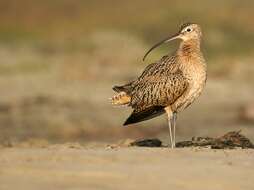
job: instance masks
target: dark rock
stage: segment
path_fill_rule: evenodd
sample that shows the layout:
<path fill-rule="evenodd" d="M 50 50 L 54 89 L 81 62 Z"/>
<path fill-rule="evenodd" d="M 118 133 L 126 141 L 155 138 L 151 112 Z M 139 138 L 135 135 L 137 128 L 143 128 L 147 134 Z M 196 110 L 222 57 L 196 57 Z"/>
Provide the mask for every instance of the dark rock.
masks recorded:
<path fill-rule="evenodd" d="M 148 147 L 161 147 L 162 143 L 159 139 L 140 139 L 142 140 L 137 140 L 133 142 L 130 143 L 131 146 L 135 146 Z"/>
<path fill-rule="evenodd" d="M 243 135 L 239 133 L 242 131 L 231 131 L 233 132 L 229 132 L 222 136 L 217 138 L 203 137 L 195 137 L 190 141 L 184 141 L 176 143 L 176 147 L 210 147 L 213 149 L 231 149 L 239 147 L 244 149 L 247 148 L 254 148 L 254 146 L 252 142 L 246 137 Z"/>

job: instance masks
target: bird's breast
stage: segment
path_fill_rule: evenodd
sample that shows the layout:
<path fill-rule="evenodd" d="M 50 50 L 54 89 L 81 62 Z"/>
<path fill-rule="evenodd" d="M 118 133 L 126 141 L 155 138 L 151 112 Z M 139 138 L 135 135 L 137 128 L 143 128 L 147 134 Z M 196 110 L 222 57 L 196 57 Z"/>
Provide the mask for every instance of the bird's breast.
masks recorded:
<path fill-rule="evenodd" d="M 183 74 L 187 79 L 189 84 L 187 89 L 185 93 L 174 103 L 174 106 L 175 110 L 179 112 L 187 107 L 198 97 L 199 97 L 204 88 L 206 81 L 206 75 L 207 77 L 206 70 L 206 66 L 204 62 L 200 63 L 201 62 L 195 63 L 190 65 L 182 70 Z"/>

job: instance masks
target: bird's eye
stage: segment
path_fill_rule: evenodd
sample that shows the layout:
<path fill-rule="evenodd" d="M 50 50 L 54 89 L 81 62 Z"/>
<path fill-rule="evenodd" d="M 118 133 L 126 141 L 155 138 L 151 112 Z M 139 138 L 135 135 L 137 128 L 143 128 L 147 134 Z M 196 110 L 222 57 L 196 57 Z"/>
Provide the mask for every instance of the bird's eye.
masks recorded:
<path fill-rule="evenodd" d="M 187 32 L 191 32 L 192 31 L 191 28 L 187 28 L 186 30 Z"/>

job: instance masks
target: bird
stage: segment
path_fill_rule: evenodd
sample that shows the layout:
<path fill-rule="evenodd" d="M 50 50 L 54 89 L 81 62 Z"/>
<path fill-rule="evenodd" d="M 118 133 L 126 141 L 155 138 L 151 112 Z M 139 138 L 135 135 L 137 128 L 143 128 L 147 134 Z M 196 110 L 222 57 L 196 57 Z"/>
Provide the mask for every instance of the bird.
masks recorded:
<path fill-rule="evenodd" d="M 123 125 L 128 125 L 151 119 L 160 115 L 166 113 L 167 117 L 169 133 L 169 147 L 174 148 L 176 145 L 176 122 L 178 113 L 184 110 L 196 100 L 201 94 L 205 86 L 207 78 L 207 65 L 201 50 L 201 45 L 202 33 L 200 25 L 196 23 L 188 23 L 190 22 L 180 25 L 179 30 L 172 36 L 168 37 L 151 47 L 143 57 L 143 62 L 151 51 L 160 46 L 174 40 L 181 40 L 177 49 L 174 53 L 169 53 L 158 60 L 146 66 L 140 76 L 124 85 L 113 86 L 113 90 L 117 93 L 111 99 L 112 105 L 125 105 L 130 106 L 133 110 L 131 114 L 127 119 Z"/>

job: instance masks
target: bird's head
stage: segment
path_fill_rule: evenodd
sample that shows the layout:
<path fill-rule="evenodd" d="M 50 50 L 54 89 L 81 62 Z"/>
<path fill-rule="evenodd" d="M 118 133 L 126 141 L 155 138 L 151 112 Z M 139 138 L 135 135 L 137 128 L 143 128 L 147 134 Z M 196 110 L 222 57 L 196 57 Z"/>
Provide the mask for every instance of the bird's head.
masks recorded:
<path fill-rule="evenodd" d="M 143 58 L 144 61 L 145 59 L 150 52 L 154 49 L 162 44 L 169 42 L 176 39 L 180 39 L 184 41 L 192 40 L 196 40 L 200 41 L 200 40 L 202 36 L 201 28 L 198 24 L 192 23 L 186 23 L 181 25 L 179 31 L 175 34 L 161 41 L 150 48 L 147 52 Z"/>
<path fill-rule="evenodd" d="M 184 41 L 190 40 L 191 39 L 195 39 L 200 40 L 202 36 L 201 28 L 198 24 L 192 23 L 185 23 L 180 26 L 180 29 L 178 33 L 177 34 L 177 38 L 179 38 L 183 40 Z"/>

